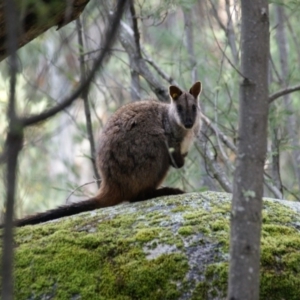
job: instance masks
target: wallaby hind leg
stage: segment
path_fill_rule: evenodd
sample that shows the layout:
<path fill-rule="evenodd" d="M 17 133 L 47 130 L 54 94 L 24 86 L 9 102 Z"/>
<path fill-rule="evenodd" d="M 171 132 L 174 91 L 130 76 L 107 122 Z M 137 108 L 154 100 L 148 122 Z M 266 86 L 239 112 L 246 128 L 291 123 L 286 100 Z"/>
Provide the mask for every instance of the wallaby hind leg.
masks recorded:
<path fill-rule="evenodd" d="M 142 192 L 136 197 L 130 200 L 130 202 L 135 202 L 142 201 L 158 197 L 172 195 L 184 194 L 185 192 L 177 188 L 167 187 L 157 189 L 149 190 Z"/>

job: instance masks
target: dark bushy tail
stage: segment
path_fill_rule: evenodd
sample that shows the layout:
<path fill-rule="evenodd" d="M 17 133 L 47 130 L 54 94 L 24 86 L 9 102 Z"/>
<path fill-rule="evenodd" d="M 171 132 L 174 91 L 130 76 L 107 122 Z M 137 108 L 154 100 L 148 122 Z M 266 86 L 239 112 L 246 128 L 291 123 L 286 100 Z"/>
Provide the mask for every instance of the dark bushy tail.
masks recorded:
<path fill-rule="evenodd" d="M 101 206 L 98 199 L 96 198 L 91 198 L 91 199 L 62 206 L 56 208 L 45 212 L 23 218 L 15 221 L 15 226 L 20 227 L 27 225 L 32 225 L 41 223 L 56 219 L 63 217 L 74 215 L 79 213 L 93 210 L 98 208 Z"/>
<path fill-rule="evenodd" d="M 115 205 L 121 203 L 123 199 L 127 199 L 131 202 L 141 201 L 161 196 L 170 195 L 175 195 L 184 193 L 181 189 L 166 187 L 158 189 L 151 189 L 140 193 L 138 196 L 134 197 L 127 196 L 120 193 L 120 189 L 116 188 L 109 188 L 104 185 L 101 185 L 98 195 L 90 199 L 68 205 L 61 206 L 57 208 L 20 219 L 15 221 L 15 226 L 20 227 L 28 225 L 33 225 L 69 216 L 84 212 Z M 3 224 L 1 224 L 0 228 L 3 228 Z"/>
<path fill-rule="evenodd" d="M 78 214 L 82 212 L 91 211 L 100 208 L 111 206 L 118 204 L 122 202 L 122 198 L 118 189 L 109 187 L 102 182 L 98 195 L 90 199 L 79 202 L 74 203 L 67 205 L 61 206 L 57 208 L 20 219 L 15 221 L 15 226 L 20 227 L 28 225 L 33 225 L 41 223 L 60 218 Z M 1 224 L 0 228 L 4 226 Z"/>

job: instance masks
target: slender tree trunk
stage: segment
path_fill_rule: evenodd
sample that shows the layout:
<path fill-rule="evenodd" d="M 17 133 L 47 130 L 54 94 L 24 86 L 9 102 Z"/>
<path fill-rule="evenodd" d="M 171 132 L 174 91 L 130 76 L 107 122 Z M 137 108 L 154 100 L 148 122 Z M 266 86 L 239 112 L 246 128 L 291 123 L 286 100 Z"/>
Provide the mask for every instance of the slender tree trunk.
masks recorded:
<path fill-rule="evenodd" d="M 191 9 L 183 9 L 184 21 L 185 30 L 186 42 L 186 46 L 188 54 L 190 67 L 191 71 L 192 82 L 195 82 L 200 79 L 198 77 L 197 66 L 197 61 L 195 57 L 194 48 L 194 42 L 193 27 L 192 14 Z"/>
<path fill-rule="evenodd" d="M 268 69 L 269 47 L 269 27 L 268 0 L 241 0 L 241 7 L 242 14 L 241 35 L 242 42 L 241 49 L 241 72 L 244 77 L 240 86 L 240 104 L 238 136 L 239 140 L 233 191 L 230 245 L 230 265 L 228 291 L 228 300 L 259 300 L 259 271 L 260 249 L 261 216 L 263 188 L 263 170 L 266 152 L 267 138 L 268 100 Z"/>
<path fill-rule="evenodd" d="M 4 227 L 2 247 L 2 271 L 1 269 L 2 284 L 1 299 L 9 300 L 13 300 L 13 289 L 14 285 L 13 274 L 14 247 L 13 234 L 13 224 L 14 208 L 17 180 L 17 173 L 18 155 L 22 148 L 23 138 L 23 131 L 22 124 L 18 129 L 19 122 L 11 120 L 10 123 L 9 130 L 6 141 L 6 148 L 9 154 L 8 156 L 6 170 L 6 210 L 4 218 Z"/>
<path fill-rule="evenodd" d="M 96 149 L 94 137 L 93 133 L 92 122 L 90 107 L 88 96 L 89 92 L 88 88 L 82 92 L 82 96 L 84 104 L 85 117 L 86 121 L 86 126 L 88 138 L 90 145 L 90 149 L 91 161 L 97 186 L 99 189 L 100 185 L 100 180 L 99 182 L 100 176 L 97 168 L 96 161 Z M 84 52 L 84 47 L 81 21 L 79 17 L 76 21 L 77 33 L 78 37 L 78 41 L 80 48 L 79 60 L 80 64 L 80 70 L 81 82 L 84 82 L 86 79 L 86 64 L 85 64 L 83 52 Z"/>
<path fill-rule="evenodd" d="M 282 199 L 283 197 L 283 190 L 281 178 L 280 169 L 280 141 L 278 138 L 278 129 L 277 127 L 272 129 L 272 149 L 271 147 L 272 153 L 272 175 L 273 183 L 281 193 L 281 197 L 278 198 Z"/>
<path fill-rule="evenodd" d="M 184 20 L 185 32 L 185 42 L 188 54 L 191 73 L 191 81 L 195 83 L 198 79 L 199 81 L 197 66 L 197 60 L 195 54 L 194 47 L 194 43 L 193 20 L 193 15 L 192 11 L 189 7 L 188 9 L 183 9 Z M 216 188 L 214 182 L 206 173 L 201 176 L 201 182 L 199 182 L 199 186 L 204 186 L 208 187 L 209 190 L 216 190 Z M 199 156 L 197 163 L 200 166 L 201 170 L 205 170 L 205 164 L 204 159 Z M 205 144 L 204 140 L 201 145 Z M 204 150 L 203 153 L 205 152 Z"/>
<path fill-rule="evenodd" d="M 287 44 L 288 46 L 286 35 L 285 26 L 284 7 L 279 5 L 275 7 L 276 12 L 277 20 L 276 34 L 280 57 L 281 73 L 281 78 L 282 88 L 287 88 L 288 84 L 287 79 L 289 74 L 288 61 L 288 53 Z M 295 114 L 290 114 L 292 115 L 287 116 L 287 129 L 290 141 L 293 148 L 292 153 L 293 166 L 299 190 L 300 188 L 300 151 L 298 133 L 297 122 Z M 289 112 L 294 112 L 294 110 L 290 94 L 283 95 L 285 109 Z"/>
<path fill-rule="evenodd" d="M 230 0 L 226 0 L 225 2 L 226 4 L 225 6 L 228 20 L 227 23 L 227 32 L 226 30 L 227 37 L 230 47 L 232 53 L 234 65 L 238 67 L 239 63 L 238 51 L 236 45 L 236 40 L 232 18 L 233 13 L 230 10 Z"/>
<path fill-rule="evenodd" d="M 14 281 L 13 274 L 14 247 L 13 234 L 13 228 L 14 206 L 17 180 L 16 176 L 17 172 L 18 155 L 22 148 L 23 136 L 23 126 L 16 114 L 16 96 L 15 91 L 17 79 L 17 74 L 18 68 L 16 50 L 17 52 L 17 43 L 20 30 L 18 17 L 16 7 L 13 1 L 6 0 L 4 4 L 5 8 L 5 28 L 7 36 L 6 47 L 7 53 L 10 55 L 9 60 L 10 86 L 8 107 L 7 112 L 8 126 L 8 130 L 5 147 L 5 153 L 7 154 L 5 183 L 6 189 L 4 227 L 2 242 L 1 273 L 1 299 L 6 300 L 13 300 Z"/>

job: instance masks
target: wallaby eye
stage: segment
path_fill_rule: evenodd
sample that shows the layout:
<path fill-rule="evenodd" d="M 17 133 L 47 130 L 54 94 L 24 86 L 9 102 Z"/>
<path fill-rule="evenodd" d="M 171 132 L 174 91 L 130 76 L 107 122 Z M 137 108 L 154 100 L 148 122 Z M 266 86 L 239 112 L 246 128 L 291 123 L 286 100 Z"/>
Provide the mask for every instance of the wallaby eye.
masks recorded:
<path fill-rule="evenodd" d="M 195 104 L 193 104 L 192 107 L 192 111 L 195 112 L 196 112 L 197 108 Z"/>
<path fill-rule="evenodd" d="M 177 108 L 178 112 L 182 112 L 183 110 L 183 109 L 182 105 L 177 105 Z"/>

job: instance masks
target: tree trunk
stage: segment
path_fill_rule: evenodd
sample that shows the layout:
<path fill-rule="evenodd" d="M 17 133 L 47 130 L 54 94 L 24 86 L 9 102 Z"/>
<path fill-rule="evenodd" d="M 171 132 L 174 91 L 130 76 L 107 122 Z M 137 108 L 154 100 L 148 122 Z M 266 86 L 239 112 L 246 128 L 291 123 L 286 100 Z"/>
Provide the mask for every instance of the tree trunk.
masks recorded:
<path fill-rule="evenodd" d="M 287 116 L 287 123 L 286 125 L 289 139 L 292 146 L 292 155 L 293 167 L 295 174 L 295 182 L 296 180 L 299 188 L 300 188 L 300 152 L 298 135 L 297 118 L 295 114 L 291 114 L 294 112 L 294 109 L 292 101 L 290 93 L 283 96 L 284 101 L 284 105 L 287 112 L 292 113 Z M 288 44 L 286 35 L 285 26 L 284 7 L 278 5 L 275 7 L 277 20 L 276 33 L 277 40 L 280 58 L 281 74 L 281 80 L 282 88 L 287 88 L 288 86 L 289 67 L 288 66 L 288 49 L 287 44 Z"/>
<path fill-rule="evenodd" d="M 193 15 L 191 9 L 183 9 L 184 20 L 185 34 L 186 48 L 187 48 L 189 64 L 190 65 L 192 82 L 195 82 L 200 79 L 198 77 L 197 66 L 197 61 L 195 56 L 194 47 L 193 23 Z"/>
<path fill-rule="evenodd" d="M 272 144 L 271 148 L 272 154 L 272 161 L 271 159 L 272 167 L 272 175 L 273 183 L 278 190 L 279 190 L 281 194 L 279 198 L 279 199 L 283 199 L 283 188 L 281 179 L 280 168 L 280 141 L 278 137 L 278 133 L 279 129 L 276 127 L 271 129 L 272 133 L 271 132 L 272 138 Z"/>
<path fill-rule="evenodd" d="M 268 68 L 269 46 L 269 31 L 268 0 L 241 0 L 242 17 L 241 34 L 242 43 L 241 72 L 244 77 L 240 86 L 240 97 L 239 130 L 238 135 L 239 141 L 235 175 L 234 180 L 231 221 L 230 252 L 231 261 L 229 274 L 228 299 L 254 300 L 259 299 L 259 270 L 260 248 L 261 215 L 263 188 L 263 170 L 266 152 L 267 136 L 268 102 Z"/>

